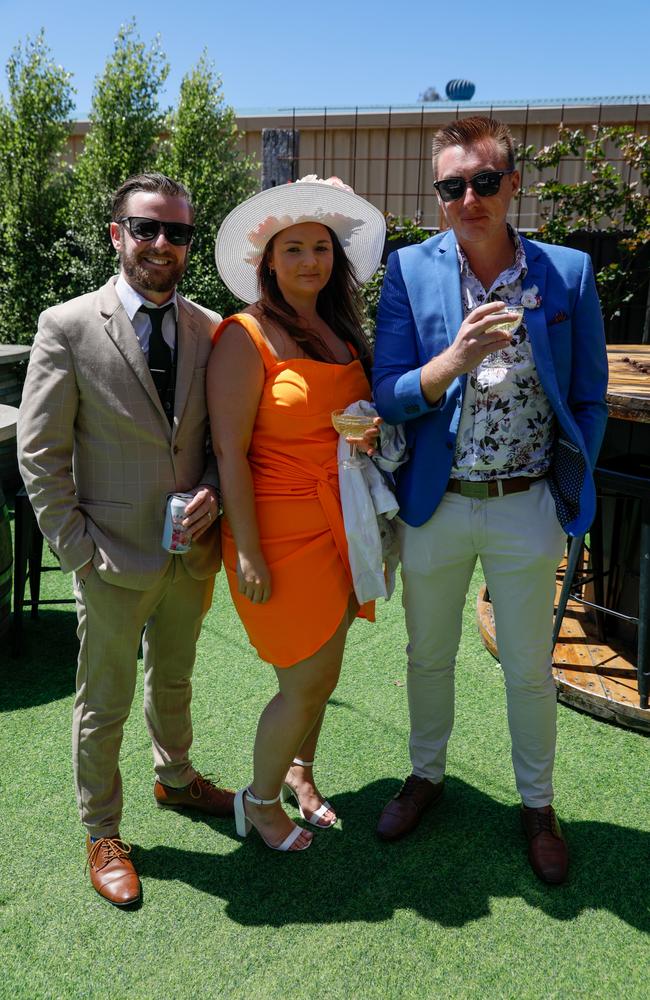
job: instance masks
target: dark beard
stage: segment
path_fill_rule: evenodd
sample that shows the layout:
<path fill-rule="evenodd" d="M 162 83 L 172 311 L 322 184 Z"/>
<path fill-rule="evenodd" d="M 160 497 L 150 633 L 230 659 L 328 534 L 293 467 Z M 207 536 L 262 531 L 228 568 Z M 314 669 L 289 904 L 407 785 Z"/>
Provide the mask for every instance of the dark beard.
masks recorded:
<path fill-rule="evenodd" d="M 123 271 L 135 287 L 162 293 L 167 292 L 172 292 L 180 281 L 186 269 L 186 262 L 177 264 L 173 263 L 164 272 L 156 273 L 149 270 L 141 265 L 138 258 L 135 254 L 121 254 L 121 263 Z"/>

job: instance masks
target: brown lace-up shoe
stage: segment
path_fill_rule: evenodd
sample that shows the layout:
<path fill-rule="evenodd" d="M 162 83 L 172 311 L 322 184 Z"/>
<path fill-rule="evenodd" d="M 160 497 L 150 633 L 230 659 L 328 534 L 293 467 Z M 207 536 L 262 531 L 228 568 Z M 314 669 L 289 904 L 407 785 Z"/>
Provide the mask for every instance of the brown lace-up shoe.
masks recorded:
<path fill-rule="evenodd" d="M 397 794 L 385 807 L 380 817 L 376 832 L 381 840 L 394 841 L 411 832 L 418 824 L 425 810 L 439 800 L 443 791 L 443 782 L 433 783 L 427 779 L 411 774 L 405 781 Z"/>
<path fill-rule="evenodd" d="M 182 809 L 189 808 L 222 818 L 234 815 L 234 791 L 219 788 L 209 779 L 197 773 L 192 782 L 188 785 L 181 788 L 174 788 L 164 785 L 160 781 L 156 781 L 154 787 L 154 796 L 158 805 L 165 808 Z"/>
<path fill-rule="evenodd" d="M 568 849 L 555 813 L 551 806 L 548 810 L 522 807 L 521 812 L 522 825 L 528 842 L 528 856 L 531 866 L 540 879 L 551 884 L 561 884 L 566 880 L 568 869 Z"/>
<path fill-rule="evenodd" d="M 87 859 L 87 866 L 90 870 L 91 883 L 100 895 L 115 906 L 127 906 L 139 901 L 141 894 L 141 884 L 132 862 L 128 857 L 132 847 L 117 836 L 101 838 L 92 843 L 88 835 L 86 839 Z"/>

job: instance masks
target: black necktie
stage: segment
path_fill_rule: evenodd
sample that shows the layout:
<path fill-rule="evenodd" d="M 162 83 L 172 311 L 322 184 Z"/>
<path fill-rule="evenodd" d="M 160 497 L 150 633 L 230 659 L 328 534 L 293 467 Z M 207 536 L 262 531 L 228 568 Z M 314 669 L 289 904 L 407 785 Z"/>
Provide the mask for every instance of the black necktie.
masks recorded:
<path fill-rule="evenodd" d="M 175 374 L 172 351 L 163 338 L 162 325 L 165 314 L 173 307 L 173 303 L 169 303 L 161 308 L 149 308 L 143 305 L 140 310 L 149 317 L 151 324 L 151 331 L 149 341 L 148 362 L 152 377 L 170 425 L 173 421 Z"/>

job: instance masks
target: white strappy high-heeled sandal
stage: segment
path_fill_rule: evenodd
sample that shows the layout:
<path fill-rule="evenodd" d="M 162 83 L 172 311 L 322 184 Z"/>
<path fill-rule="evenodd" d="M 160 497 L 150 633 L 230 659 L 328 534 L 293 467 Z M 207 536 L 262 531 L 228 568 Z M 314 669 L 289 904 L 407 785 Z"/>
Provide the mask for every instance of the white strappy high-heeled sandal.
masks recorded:
<path fill-rule="evenodd" d="M 274 798 L 265 800 L 257 797 L 252 793 L 250 787 L 237 791 L 234 801 L 234 810 L 236 829 L 237 834 L 241 837 L 246 837 L 254 823 L 245 814 L 244 796 L 253 804 L 259 806 L 273 805 L 280 800 L 280 794 Z M 301 833 L 305 832 L 302 827 L 295 824 L 287 837 L 277 846 L 270 843 L 260 834 L 261 838 L 267 847 L 277 851 L 286 852 L 291 850 L 300 851 L 307 849 L 311 844 L 312 834 L 305 845 L 293 848 L 293 846 Z"/>
<path fill-rule="evenodd" d="M 295 799 L 301 818 L 308 823 L 318 829 L 327 829 L 335 825 L 338 819 L 334 814 L 334 819 L 325 823 L 319 822 L 328 811 L 334 812 L 333 808 L 327 800 L 323 800 L 320 806 L 313 812 L 307 816 L 304 811 L 299 799 L 296 791 L 292 786 L 285 782 L 282 786 L 281 793 L 282 802 L 286 802 L 291 798 Z M 299 758 L 294 758 L 292 763 L 304 767 L 312 767 L 315 761 L 305 761 Z"/>

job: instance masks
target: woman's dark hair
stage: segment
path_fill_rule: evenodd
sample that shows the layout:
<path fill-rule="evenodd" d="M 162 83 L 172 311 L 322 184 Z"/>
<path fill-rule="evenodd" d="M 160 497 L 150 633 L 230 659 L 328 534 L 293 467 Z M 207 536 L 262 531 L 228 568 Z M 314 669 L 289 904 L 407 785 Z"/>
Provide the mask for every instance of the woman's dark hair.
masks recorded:
<path fill-rule="evenodd" d="M 320 291 L 317 301 L 317 312 L 343 343 L 353 345 L 369 378 L 372 362 L 372 351 L 363 329 L 363 312 L 359 286 L 351 266 L 337 236 L 330 228 L 326 227 L 331 238 L 333 249 L 333 269 L 327 285 Z M 262 314 L 285 329 L 310 359 L 332 363 L 334 358 L 317 333 L 301 325 L 296 312 L 285 300 L 278 285 L 275 273 L 270 270 L 269 263 L 275 236 L 267 245 L 257 270 L 260 292 L 258 303 Z"/>

